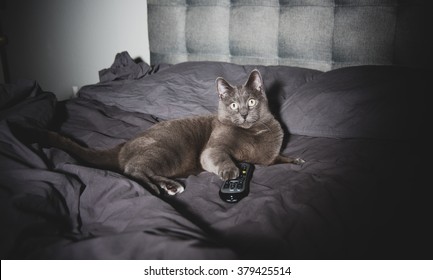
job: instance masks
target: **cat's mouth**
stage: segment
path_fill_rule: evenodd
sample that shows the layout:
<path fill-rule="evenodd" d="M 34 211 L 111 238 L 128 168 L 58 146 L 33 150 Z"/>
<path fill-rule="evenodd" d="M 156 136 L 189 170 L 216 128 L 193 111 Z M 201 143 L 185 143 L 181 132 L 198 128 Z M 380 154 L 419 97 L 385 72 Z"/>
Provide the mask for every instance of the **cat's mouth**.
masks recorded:
<path fill-rule="evenodd" d="M 247 116 L 249 117 L 243 118 L 244 117 L 239 117 L 233 120 L 233 123 L 237 126 L 242 128 L 246 128 L 247 129 L 251 127 L 255 124 L 257 120 L 254 118 Z"/>

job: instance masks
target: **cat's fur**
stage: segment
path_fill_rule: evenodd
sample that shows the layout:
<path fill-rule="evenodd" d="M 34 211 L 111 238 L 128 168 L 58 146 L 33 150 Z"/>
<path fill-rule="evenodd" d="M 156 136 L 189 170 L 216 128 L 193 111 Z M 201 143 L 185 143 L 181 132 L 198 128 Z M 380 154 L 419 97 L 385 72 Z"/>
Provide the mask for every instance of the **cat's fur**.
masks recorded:
<path fill-rule="evenodd" d="M 217 91 L 219 99 L 218 115 L 202 116 L 165 121 L 156 124 L 145 132 L 118 146 L 108 150 L 96 150 L 84 147 L 69 139 L 54 132 L 45 133 L 45 144 L 68 151 L 94 167 L 110 169 L 126 175 L 150 187 L 155 193 L 159 194 L 161 189 L 170 195 L 183 192 L 184 188 L 180 183 L 172 179 L 194 173 L 200 170 L 204 170 L 215 173 L 225 180 L 237 177 L 239 172 L 235 162 L 244 161 L 264 165 L 269 165 L 279 163 L 302 163 L 302 160 L 279 155 L 283 139 L 283 132 L 280 125 L 269 110 L 261 76 L 258 70 L 253 70 L 245 84 L 241 86 L 232 86 L 222 78 L 216 79 Z"/>

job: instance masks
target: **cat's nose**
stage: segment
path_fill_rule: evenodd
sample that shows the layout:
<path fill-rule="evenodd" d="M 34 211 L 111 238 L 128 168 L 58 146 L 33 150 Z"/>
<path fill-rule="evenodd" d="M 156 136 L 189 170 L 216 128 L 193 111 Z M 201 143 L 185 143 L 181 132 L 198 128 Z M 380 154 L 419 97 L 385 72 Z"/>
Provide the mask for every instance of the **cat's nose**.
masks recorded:
<path fill-rule="evenodd" d="M 245 121 L 246 119 L 248 115 L 249 114 L 241 114 L 241 116 Z"/>

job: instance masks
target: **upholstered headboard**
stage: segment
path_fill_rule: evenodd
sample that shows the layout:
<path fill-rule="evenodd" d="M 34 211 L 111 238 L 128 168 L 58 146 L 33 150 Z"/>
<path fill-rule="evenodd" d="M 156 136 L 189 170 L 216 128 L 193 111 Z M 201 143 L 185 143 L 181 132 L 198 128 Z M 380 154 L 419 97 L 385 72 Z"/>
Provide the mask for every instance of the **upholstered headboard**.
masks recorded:
<path fill-rule="evenodd" d="M 187 61 L 224 61 L 243 64 L 280 65 L 297 66 L 322 70 L 328 70 L 346 66 L 367 64 L 404 65 L 419 67 L 431 67 L 433 61 L 431 39 L 433 32 L 432 23 L 433 11 L 428 8 L 430 0 L 258 0 L 148 0 L 148 18 L 151 64 L 164 63 L 172 64 Z"/>

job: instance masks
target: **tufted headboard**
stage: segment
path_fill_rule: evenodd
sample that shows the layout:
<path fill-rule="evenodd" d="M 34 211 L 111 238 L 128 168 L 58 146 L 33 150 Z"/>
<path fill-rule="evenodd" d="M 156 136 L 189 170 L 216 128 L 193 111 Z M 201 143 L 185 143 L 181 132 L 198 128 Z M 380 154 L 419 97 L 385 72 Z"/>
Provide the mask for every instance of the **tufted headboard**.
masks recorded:
<path fill-rule="evenodd" d="M 148 0 L 148 21 L 151 64 L 164 63 L 172 64 L 187 61 L 224 61 L 240 64 L 285 65 L 316 69 L 324 71 L 345 66 L 370 64 L 389 65 L 404 65 L 417 67 L 430 68 L 433 62 L 432 55 L 433 13 L 428 0 L 236 0 Z"/>

